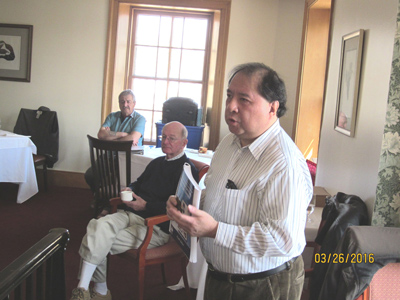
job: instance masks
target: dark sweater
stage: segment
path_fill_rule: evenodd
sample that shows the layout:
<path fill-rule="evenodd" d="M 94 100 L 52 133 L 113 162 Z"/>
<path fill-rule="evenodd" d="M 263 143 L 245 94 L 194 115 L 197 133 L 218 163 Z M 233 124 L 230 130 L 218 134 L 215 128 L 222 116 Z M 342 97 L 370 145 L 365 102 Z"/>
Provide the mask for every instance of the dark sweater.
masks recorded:
<path fill-rule="evenodd" d="M 181 158 L 171 161 L 167 161 L 164 156 L 156 158 L 149 163 L 145 170 L 133 184 L 132 182 L 129 186 L 135 193 L 147 202 L 145 211 L 136 211 L 129 207 L 125 207 L 125 210 L 131 211 L 144 218 L 152 217 L 157 215 L 166 214 L 166 203 L 170 195 L 174 195 L 182 172 L 184 163 L 187 162 L 191 165 L 194 179 L 198 182 L 198 171 L 187 157 L 184 154 Z M 169 222 L 165 222 L 159 225 L 164 232 L 169 233 Z"/>

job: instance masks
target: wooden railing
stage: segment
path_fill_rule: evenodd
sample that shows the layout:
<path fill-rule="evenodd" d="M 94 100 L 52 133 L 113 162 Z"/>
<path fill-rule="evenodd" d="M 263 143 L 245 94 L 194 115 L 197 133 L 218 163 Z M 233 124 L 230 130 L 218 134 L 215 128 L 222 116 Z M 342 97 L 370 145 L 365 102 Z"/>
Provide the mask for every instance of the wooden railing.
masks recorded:
<path fill-rule="evenodd" d="M 56 228 L 51 230 L 47 235 L 29 249 L 0 272 L 0 299 L 28 300 L 32 299 L 51 300 L 66 300 L 66 294 L 64 258 L 64 252 L 70 236 L 68 229 Z"/>

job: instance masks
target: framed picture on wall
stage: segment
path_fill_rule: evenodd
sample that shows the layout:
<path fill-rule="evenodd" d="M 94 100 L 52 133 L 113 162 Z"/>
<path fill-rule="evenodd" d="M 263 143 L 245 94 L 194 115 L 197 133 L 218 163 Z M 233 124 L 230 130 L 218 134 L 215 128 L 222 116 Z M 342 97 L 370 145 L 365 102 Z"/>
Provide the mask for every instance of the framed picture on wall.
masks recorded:
<path fill-rule="evenodd" d="M 341 55 L 340 68 L 336 114 L 334 128 L 337 131 L 348 136 L 354 137 L 356 121 L 361 71 L 363 48 L 364 29 L 361 29 L 357 31 L 343 36 L 342 40 Z"/>
<path fill-rule="evenodd" d="M 0 80 L 30 82 L 32 49 L 32 40 L 33 26 L 31 25 L 4 24 L 0 22 Z"/>

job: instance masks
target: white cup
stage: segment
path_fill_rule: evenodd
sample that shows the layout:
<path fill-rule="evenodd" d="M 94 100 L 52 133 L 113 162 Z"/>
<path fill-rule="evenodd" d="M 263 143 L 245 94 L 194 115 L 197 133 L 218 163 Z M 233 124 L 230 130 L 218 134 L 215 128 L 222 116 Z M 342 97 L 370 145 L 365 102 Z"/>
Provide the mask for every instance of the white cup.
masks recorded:
<path fill-rule="evenodd" d="M 124 201 L 131 201 L 133 200 L 132 191 L 122 191 L 121 194 L 121 199 Z"/>

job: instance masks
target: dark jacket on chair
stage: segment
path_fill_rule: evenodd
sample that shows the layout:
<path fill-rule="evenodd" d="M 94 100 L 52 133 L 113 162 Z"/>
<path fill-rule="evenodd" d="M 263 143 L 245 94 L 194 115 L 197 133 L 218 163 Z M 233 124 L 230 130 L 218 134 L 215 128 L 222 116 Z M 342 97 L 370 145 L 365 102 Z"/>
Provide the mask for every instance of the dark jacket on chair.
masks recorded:
<path fill-rule="evenodd" d="M 332 260 L 333 256 L 328 256 L 334 252 L 345 231 L 349 226 L 358 225 L 368 225 L 368 212 L 365 203 L 358 196 L 348 195 L 340 192 L 335 195 L 326 199 L 326 205 L 323 210 L 322 216 L 322 220 L 326 220 L 325 224 L 318 234 L 315 241 L 320 245 L 321 245 L 320 256 L 326 258 L 326 262 L 320 262 L 315 264 L 312 276 L 312 284 L 310 288 L 310 300 L 314 300 L 319 299 L 319 294 L 329 266 L 328 259 Z"/>
<path fill-rule="evenodd" d="M 37 154 L 46 156 L 46 161 L 47 167 L 53 167 L 54 163 L 58 161 L 59 141 L 59 131 L 57 115 L 56 111 L 50 111 L 49 108 L 41 106 L 38 110 L 27 109 L 23 108 L 21 109 L 14 129 L 14 133 L 31 136 L 31 140 L 37 146 Z"/>

